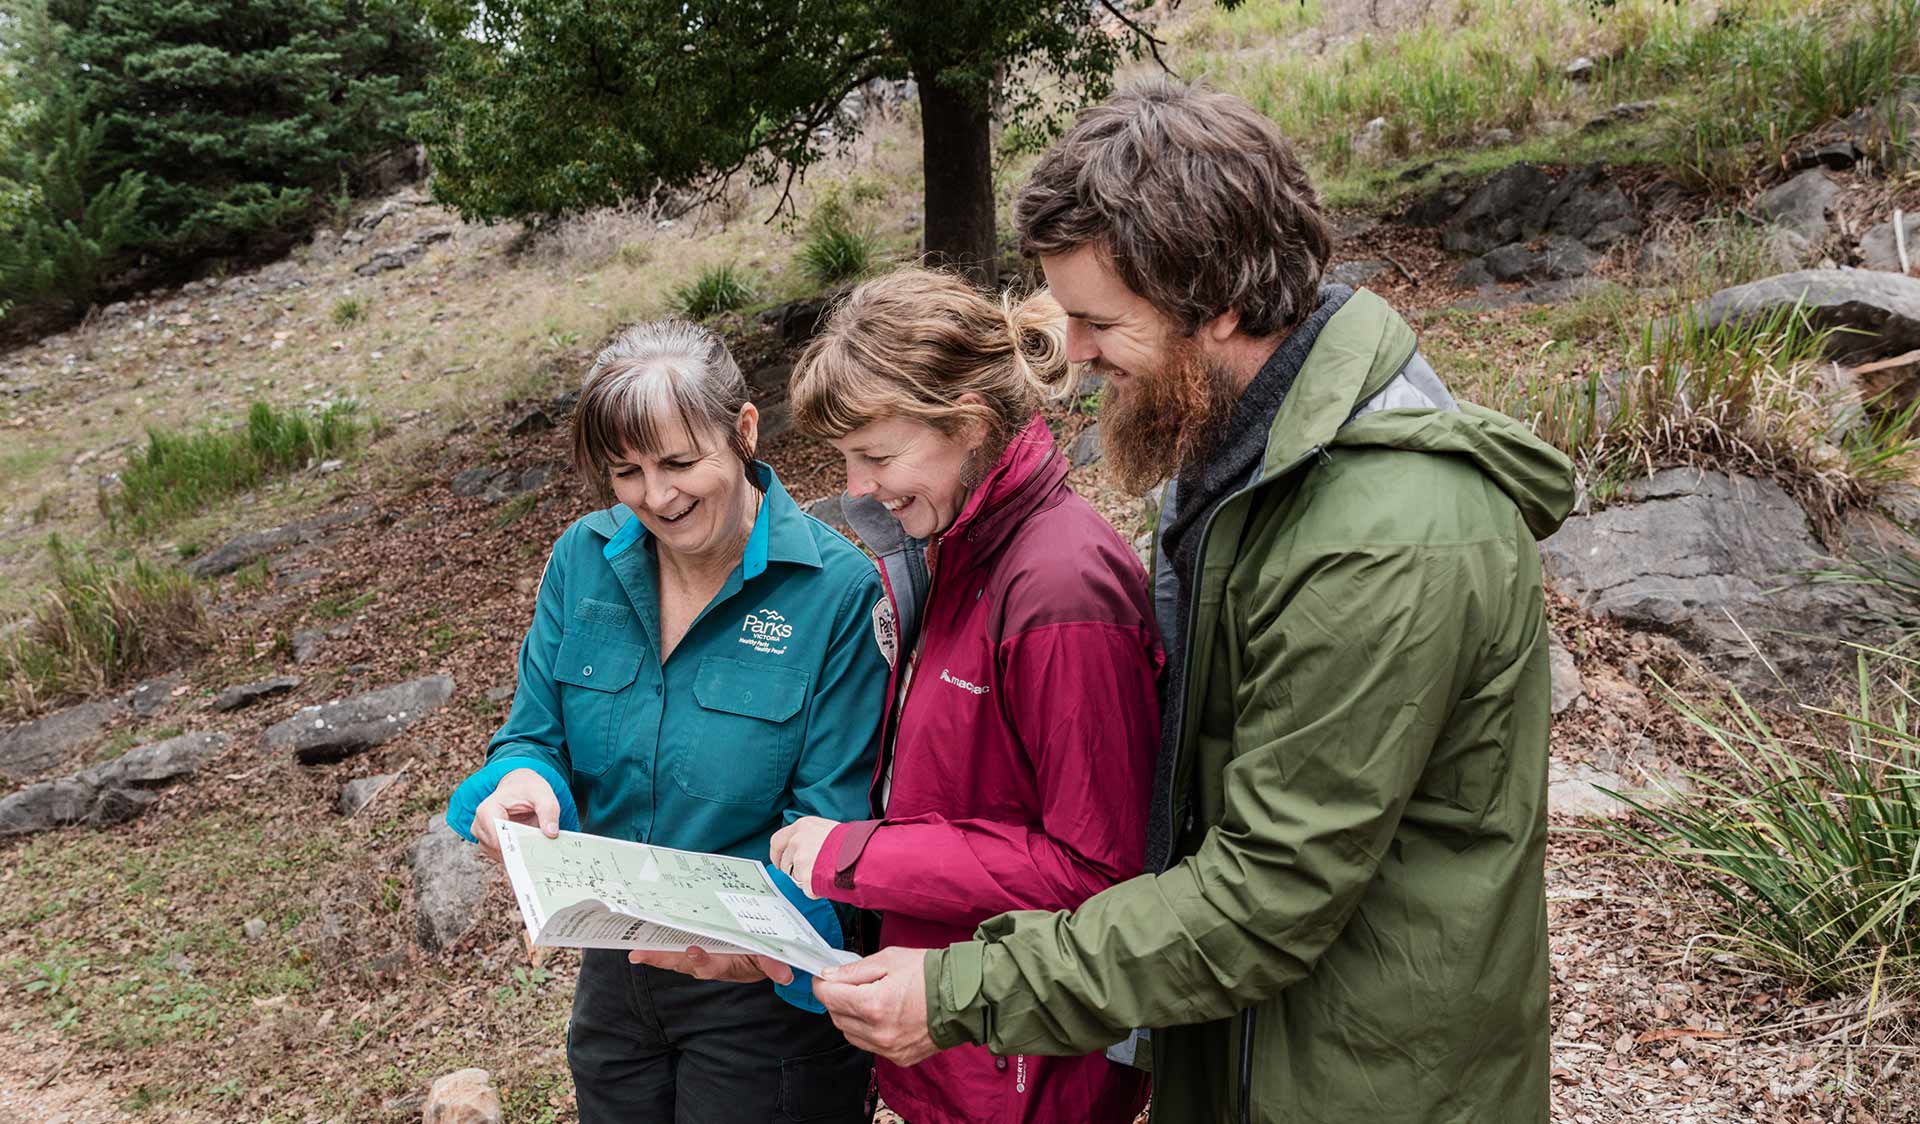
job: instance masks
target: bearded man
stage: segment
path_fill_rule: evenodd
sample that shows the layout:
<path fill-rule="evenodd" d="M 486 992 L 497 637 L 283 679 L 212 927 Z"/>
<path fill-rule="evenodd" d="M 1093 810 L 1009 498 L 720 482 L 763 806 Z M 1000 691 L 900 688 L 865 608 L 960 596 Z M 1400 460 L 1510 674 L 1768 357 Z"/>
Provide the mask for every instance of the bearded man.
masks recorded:
<path fill-rule="evenodd" d="M 1548 1101 L 1548 966 L 1543 875 L 1549 706 L 1548 636 L 1535 538 L 1551 533 L 1571 506 L 1571 464 L 1511 418 L 1455 400 L 1417 349 L 1413 330 L 1375 294 L 1320 283 L 1331 240 L 1311 185 L 1275 126 L 1240 99 L 1159 80 L 1089 110 L 1043 159 L 1016 201 L 1018 231 L 1070 318 L 1068 355 L 1108 377 L 1101 424 L 1112 463 L 1137 488 L 1168 477 L 1154 563 L 1156 604 L 1169 656 L 1163 742 L 1149 824 L 1148 873 L 1094 896 L 1073 912 L 1002 914 L 946 950 L 887 949 L 815 985 L 850 1040 L 905 1065 L 958 1043 L 982 1043 L 1000 1055 L 1086 1052 L 1150 1027 L 1156 1121 L 1543 1123 Z"/>

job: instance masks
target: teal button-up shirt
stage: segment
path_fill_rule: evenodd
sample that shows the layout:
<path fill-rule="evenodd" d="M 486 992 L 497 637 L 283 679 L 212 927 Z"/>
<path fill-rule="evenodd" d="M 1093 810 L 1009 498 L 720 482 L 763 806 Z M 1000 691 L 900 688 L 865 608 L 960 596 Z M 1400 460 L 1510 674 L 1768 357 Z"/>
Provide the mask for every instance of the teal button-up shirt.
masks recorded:
<path fill-rule="evenodd" d="M 766 495 L 738 567 L 664 662 L 661 658 L 657 560 L 642 523 L 622 504 L 581 518 L 558 539 L 539 590 L 534 620 L 519 655 L 519 683 L 509 717 L 489 743 L 489 768 L 509 759 L 533 758 L 564 777 L 586 832 L 689 850 L 725 853 L 766 862 L 771 833 L 804 814 L 844 821 L 864 818 L 889 668 L 875 628 L 885 593 L 873 564 L 852 544 L 798 508 L 767 465 L 755 463 Z"/>

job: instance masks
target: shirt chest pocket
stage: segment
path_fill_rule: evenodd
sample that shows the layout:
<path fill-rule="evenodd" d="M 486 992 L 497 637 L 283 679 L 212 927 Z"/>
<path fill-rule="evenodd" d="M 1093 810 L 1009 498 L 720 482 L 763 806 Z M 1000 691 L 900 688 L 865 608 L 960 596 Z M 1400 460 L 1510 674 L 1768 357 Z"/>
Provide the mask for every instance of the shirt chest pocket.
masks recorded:
<path fill-rule="evenodd" d="M 674 779 L 688 795 L 721 803 L 763 805 L 771 803 L 786 786 L 799 751 L 805 724 L 803 711 L 810 679 L 809 673 L 792 668 L 752 665 L 718 656 L 702 657 L 694 680 L 694 707 L 685 741 L 678 748 L 673 767 Z"/>
<path fill-rule="evenodd" d="M 620 725 L 643 654 L 640 645 L 570 630 L 564 634 L 554 663 L 553 678 L 559 685 L 564 734 L 573 772 L 597 776 L 603 774 L 618 754 Z"/>

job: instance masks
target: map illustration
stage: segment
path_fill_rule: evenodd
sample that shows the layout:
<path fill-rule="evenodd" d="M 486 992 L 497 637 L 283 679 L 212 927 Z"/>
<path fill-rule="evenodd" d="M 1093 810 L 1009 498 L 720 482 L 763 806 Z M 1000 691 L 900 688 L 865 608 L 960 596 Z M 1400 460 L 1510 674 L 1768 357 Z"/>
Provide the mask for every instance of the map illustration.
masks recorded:
<path fill-rule="evenodd" d="M 814 974 L 858 958 L 831 947 L 781 894 L 762 865 L 748 859 L 685 851 L 567 831 L 550 840 L 538 829 L 502 820 L 495 821 L 505 864 L 532 941 L 538 946 L 683 951 L 694 944 L 713 954 L 763 954 Z"/>

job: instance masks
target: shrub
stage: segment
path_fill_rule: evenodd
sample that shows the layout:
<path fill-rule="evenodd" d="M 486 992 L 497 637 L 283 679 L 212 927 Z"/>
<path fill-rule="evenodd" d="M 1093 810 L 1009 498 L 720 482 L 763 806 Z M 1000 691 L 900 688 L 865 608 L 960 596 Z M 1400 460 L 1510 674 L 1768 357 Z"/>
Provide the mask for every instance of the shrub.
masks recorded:
<path fill-rule="evenodd" d="M 821 289 L 858 280 L 871 272 L 880 247 L 870 232 L 858 225 L 837 192 L 832 192 L 818 207 L 810 222 L 807 237 L 798 254 L 802 272 L 810 283 Z"/>
<path fill-rule="evenodd" d="M 55 583 L 24 629 L 0 645 L 0 707 L 25 713 L 96 693 L 148 673 L 164 669 L 205 646 L 212 635 L 190 578 L 178 570 L 158 567 L 137 559 L 127 564 L 98 563 L 77 554 L 56 536 L 48 540 Z"/>
<path fill-rule="evenodd" d="M 347 325 L 361 321 L 365 317 L 366 307 L 364 300 L 357 297 L 346 297 L 337 301 L 331 309 L 330 318 L 337 325 Z"/>
<path fill-rule="evenodd" d="M 244 428 L 183 433 L 150 429 L 147 447 L 131 456 L 121 476 L 121 490 L 102 501 L 108 518 L 142 535 L 223 497 L 254 486 L 274 475 L 289 472 L 351 448 L 365 431 L 356 404 L 348 400 L 315 412 L 277 409 L 265 403 L 254 403 Z"/>
<path fill-rule="evenodd" d="M 1734 693 L 1717 714 L 1675 703 L 1688 721 L 1714 741 L 1734 767 L 1726 779 L 1696 775 L 1697 792 L 1668 809 L 1637 806 L 1655 828 L 1617 827 L 1612 832 L 1657 860 L 1677 866 L 1699 879 L 1721 906 L 1711 941 L 1765 968 L 1822 993 L 1867 993 L 1886 1005 L 1920 994 L 1920 736 L 1907 707 L 1915 661 L 1888 653 L 1861 653 L 1856 694 L 1842 710 L 1815 710 L 1805 734 L 1783 734 Z"/>
<path fill-rule="evenodd" d="M 675 287 L 669 297 L 673 309 L 681 315 L 694 319 L 700 319 L 719 312 L 735 310 L 752 302 L 756 297 L 743 272 L 730 263 L 705 269 L 694 281 Z"/>

